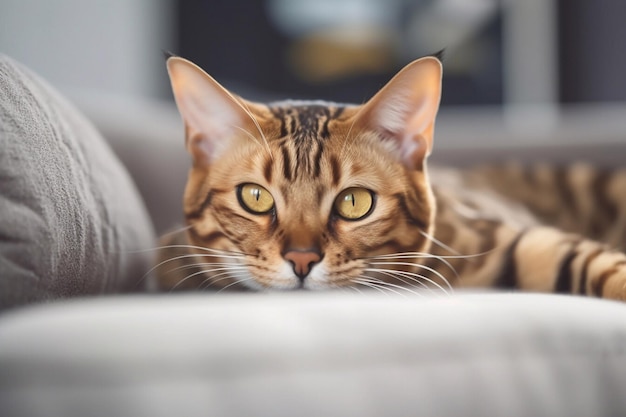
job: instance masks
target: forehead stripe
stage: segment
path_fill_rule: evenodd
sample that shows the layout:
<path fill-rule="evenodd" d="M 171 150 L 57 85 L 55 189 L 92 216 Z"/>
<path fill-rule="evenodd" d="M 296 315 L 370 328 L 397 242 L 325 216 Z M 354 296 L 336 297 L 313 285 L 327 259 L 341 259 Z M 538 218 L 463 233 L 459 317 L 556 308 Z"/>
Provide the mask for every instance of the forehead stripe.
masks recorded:
<path fill-rule="evenodd" d="M 338 185 L 341 178 L 342 173 L 341 170 L 341 166 L 338 160 L 335 155 L 331 155 L 330 160 L 330 165 L 332 178 L 332 182 L 334 186 Z"/>
<path fill-rule="evenodd" d="M 292 179 L 291 164 L 291 160 L 288 149 L 286 147 L 282 147 L 283 165 L 283 171 L 285 178 L 289 181 L 293 180 Z"/>
<path fill-rule="evenodd" d="M 324 150 L 324 145 L 320 144 L 319 143 L 317 151 L 314 157 L 313 163 L 314 167 L 314 173 L 313 177 L 316 178 L 320 177 L 321 171 L 321 160 L 322 154 Z"/>
<path fill-rule="evenodd" d="M 263 171 L 264 175 L 265 178 L 268 183 L 270 183 L 272 179 L 272 170 L 273 166 L 272 161 L 273 161 L 271 157 L 268 157 L 265 162 Z"/>

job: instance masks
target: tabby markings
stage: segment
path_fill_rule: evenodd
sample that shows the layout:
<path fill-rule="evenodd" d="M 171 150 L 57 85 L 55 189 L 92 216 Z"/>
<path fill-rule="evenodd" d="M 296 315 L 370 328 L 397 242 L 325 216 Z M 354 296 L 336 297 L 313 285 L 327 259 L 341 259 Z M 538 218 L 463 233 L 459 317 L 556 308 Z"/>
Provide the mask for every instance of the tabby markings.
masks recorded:
<path fill-rule="evenodd" d="M 592 220 L 591 233 L 593 237 L 599 237 L 615 220 L 618 214 L 618 209 L 608 196 L 608 185 L 613 176 L 608 172 L 599 172 L 594 179 L 591 187 L 597 207 L 596 212 Z"/>
<path fill-rule="evenodd" d="M 336 156 L 335 155 L 331 155 L 330 160 L 330 164 L 332 179 L 332 184 L 333 186 L 337 186 L 339 184 L 342 174 L 341 166 Z"/>
<path fill-rule="evenodd" d="M 208 247 L 209 247 L 213 244 L 218 240 L 226 237 L 224 234 L 218 231 L 212 231 L 205 235 L 200 234 L 194 226 L 189 229 L 189 233 L 198 241 L 200 241 Z"/>
<path fill-rule="evenodd" d="M 292 179 L 291 162 L 291 158 L 289 154 L 289 150 L 285 147 L 282 148 L 283 164 L 283 173 L 286 180 L 291 181 Z"/>
<path fill-rule="evenodd" d="M 495 248 L 497 243 L 496 235 L 501 225 L 501 223 L 497 221 L 489 219 L 464 219 L 464 223 L 468 225 L 470 229 L 475 231 L 480 238 L 480 244 L 476 253 L 486 253 Z M 488 260 L 488 256 L 480 256 L 473 259 L 472 266 L 475 270 L 481 269 Z"/>
<path fill-rule="evenodd" d="M 272 178 L 273 164 L 273 160 L 269 157 L 265 162 L 263 170 L 264 176 L 267 182 L 271 183 Z"/>
<path fill-rule="evenodd" d="M 313 177 L 318 179 L 321 173 L 321 161 L 324 148 L 323 146 L 319 146 L 316 153 L 314 157 L 314 170 Z"/>
<path fill-rule="evenodd" d="M 574 274 L 572 268 L 572 262 L 576 259 L 579 254 L 576 250 L 572 248 L 565 257 L 562 261 L 556 280 L 555 291 L 561 293 L 572 293 L 572 283 Z"/>
<path fill-rule="evenodd" d="M 585 260 L 582 267 L 580 283 L 579 294 L 583 295 L 587 294 L 587 286 L 589 267 L 592 261 L 597 257 L 604 252 L 603 249 L 597 249 L 589 254 Z"/>
<path fill-rule="evenodd" d="M 518 289 L 517 264 L 515 253 L 520 242 L 528 231 L 521 231 L 510 245 L 504 255 L 504 259 L 501 271 L 494 281 L 494 287 L 506 289 Z"/>
<path fill-rule="evenodd" d="M 422 219 L 415 217 L 411 212 L 407 203 L 406 196 L 400 193 L 392 195 L 397 200 L 398 206 L 404 215 L 407 221 L 413 225 L 418 227 L 425 232 L 427 229 L 427 223 Z M 416 205 L 411 205 L 411 207 L 419 207 Z"/>
<path fill-rule="evenodd" d="M 577 200 L 572 189 L 572 186 L 569 181 L 571 174 L 568 169 L 564 167 L 555 168 L 554 175 L 557 190 L 559 193 L 564 204 L 564 208 L 570 210 L 575 217 L 578 213 L 578 209 Z"/>
<path fill-rule="evenodd" d="M 344 107 L 331 107 L 313 104 L 300 105 L 297 109 L 291 107 L 282 107 L 290 104 L 277 104 L 269 110 L 280 120 L 280 137 L 289 139 L 280 142 L 283 159 L 283 174 L 288 181 L 292 181 L 296 176 L 305 175 L 311 178 L 318 178 L 321 174 L 321 161 L 324 150 L 324 143 L 330 136 L 329 123 L 343 113 Z"/>
<path fill-rule="evenodd" d="M 602 297 L 603 293 L 604 286 L 606 282 L 609 278 L 620 270 L 620 269 L 626 265 L 626 261 L 621 261 L 614 264 L 614 266 L 608 269 L 601 274 L 592 284 L 592 290 L 594 295 L 598 297 Z"/>
<path fill-rule="evenodd" d="M 205 198 L 198 208 L 188 213 L 186 213 L 186 217 L 191 220 L 200 218 L 203 214 L 206 209 L 211 203 L 212 199 L 214 195 L 214 191 L 212 190 L 207 193 L 207 194 Z"/>

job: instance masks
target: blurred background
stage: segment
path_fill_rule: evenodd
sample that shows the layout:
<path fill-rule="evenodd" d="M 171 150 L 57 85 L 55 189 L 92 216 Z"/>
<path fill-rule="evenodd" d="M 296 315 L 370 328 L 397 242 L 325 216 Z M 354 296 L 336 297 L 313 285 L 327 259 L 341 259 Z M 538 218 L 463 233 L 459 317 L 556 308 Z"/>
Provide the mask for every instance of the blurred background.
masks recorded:
<path fill-rule="evenodd" d="M 587 136 L 597 127 L 622 132 L 626 97 L 626 24 L 626 2 L 609 0 L 299 0 L 144 0 L 122 1 L 94 0 L 0 0 L 0 50 L 29 66 L 75 100 L 94 117 L 126 117 L 128 112 L 120 110 L 131 103 L 145 102 L 144 109 L 172 102 L 161 50 L 169 50 L 197 63 L 227 87 L 249 99 L 320 98 L 336 101 L 361 103 L 379 89 L 393 74 L 413 59 L 445 49 L 445 76 L 441 118 L 450 120 L 448 127 L 440 121 L 439 141 L 444 145 L 479 137 L 488 142 L 537 140 L 562 136 L 557 129 L 574 124 L 563 136 Z M 592 118 L 580 121 L 582 110 Z M 473 136 L 462 132 L 472 126 Z"/>
<path fill-rule="evenodd" d="M 31 68 L 68 96 L 98 127 L 128 167 L 150 208 L 158 231 L 163 231 L 180 218 L 180 200 L 163 200 L 162 189 L 183 190 L 189 161 L 183 145 L 183 128 L 171 95 L 162 50 L 168 50 L 194 61 L 232 91 L 252 100 L 296 98 L 361 103 L 375 93 L 395 72 L 414 59 L 445 49 L 442 109 L 438 115 L 434 161 L 457 165 L 504 159 L 566 161 L 579 158 L 598 163 L 623 166 L 626 131 L 626 1 L 605 0 L 343 0 L 0 0 L 0 50 Z"/>

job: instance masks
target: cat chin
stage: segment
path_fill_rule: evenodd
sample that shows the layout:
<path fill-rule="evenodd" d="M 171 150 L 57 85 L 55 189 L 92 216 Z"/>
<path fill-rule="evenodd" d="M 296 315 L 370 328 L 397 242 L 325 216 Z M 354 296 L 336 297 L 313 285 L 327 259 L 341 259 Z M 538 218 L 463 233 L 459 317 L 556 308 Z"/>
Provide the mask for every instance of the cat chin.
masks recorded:
<path fill-rule="evenodd" d="M 255 291 L 282 291 L 305 290 L 311 290 L 315 291 L 326 290 L 333 288 L 333 286 L 329 284 L 328 273 L 326 269 L 323 265 L 318 265 L 314 266 L 310 273 L 306 278 L 303 283 L 294 274 L 291 266 L 286 263 L 280 270 L 276 272 L 277 279 L 272 280 L 268 285 L 262 284 L 257 280 L 253 278 L 240 282 L 248 288 Z"/>
<path fill-rule="evenodd" d="M 276 278 L 269 280 L 265 279 L 261 280 L 254 277 L 254 274 L 250 273 L 250 278 L 241 281 L 241 284 L 249 289 L 256 291 L 285 291 L 296 290 L 301 288 L 300 280 L 293 274 L 293 270 L 289 264 L 285 263 L 280 269 L 273 274 Z"/>
<path fill-rule="evenodd" d="M 322 263 L 318 265 L 314 266 L 309 275 L 304 282 L 303 288 L 309 290 L 327 290 L 333 287 L 329 284 L 328 272 Z"/>

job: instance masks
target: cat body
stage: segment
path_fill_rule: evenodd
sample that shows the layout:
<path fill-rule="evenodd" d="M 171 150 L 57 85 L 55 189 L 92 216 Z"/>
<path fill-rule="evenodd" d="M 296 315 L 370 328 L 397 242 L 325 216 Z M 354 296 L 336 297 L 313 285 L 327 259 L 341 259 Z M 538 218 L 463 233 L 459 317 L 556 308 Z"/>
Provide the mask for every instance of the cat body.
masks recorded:
<path fill-rule="evenodd" d="M 268 104 L 253 103 L 231 94 L 193 63 L 174 56 L 167 63 L 176 102 L 185 123 L 186 146 L 193 160 L 183 200 L 187 228 L 164 237 L 156 279 L 160 290 L 208 288 L 261 290 L 322 289 L 375 290 L 398 293 L 425 291 L 451 293 L 454 287 L 492 287 L 585 294 L 621 299 L 626 299 L 626 256 L 601 242 L 612 229 L 610 221 L 585 230 L 585 213 L 593 219 L 593 203 L 584 193 L 574 194 L 575 179 L 592 189 L 599 173 L 581 166 L 572 168 L 564 182 L 560 170 L 534 171 L 536 178 L 521 166 L 493 167 L 463 171 L 428 168 L 441 89 L 441 63 L 434 57 L 421 58 L 406 67 L 370 100 L 362 105 L 290 101 Z M 607 188 L 600 198 L 614 202 L 621 197 Z M 613 189 L 626 184 L 625 176 L 615 175 Z M 577 215 L 570 216 L 567 204 L 577 204 Z M 617 210 L 611 220 L 623 219 Z"/>

